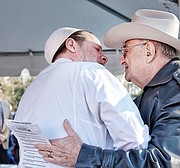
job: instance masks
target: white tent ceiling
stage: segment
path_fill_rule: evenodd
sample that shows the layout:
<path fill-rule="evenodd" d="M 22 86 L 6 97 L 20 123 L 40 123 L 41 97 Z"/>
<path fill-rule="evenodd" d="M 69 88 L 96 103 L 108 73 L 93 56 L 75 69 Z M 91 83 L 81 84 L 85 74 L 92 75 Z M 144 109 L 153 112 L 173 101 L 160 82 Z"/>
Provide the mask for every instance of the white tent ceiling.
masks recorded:
<path fill-rule="evenodd" d="M 47 66 L 47 64 L 43 56 L 43 52 L 44 44 L 50 34 L 57 28 L 66 26 L 83 28 L 92 32 L 100 39 L 102 43 L 104 33 L 111 27 L 116 24 L 129 21 L 135 11 L 140 8 L 158 9 L 171 12 L 175 14 L 179 18 L 180 13 L 178 0 L 0 0 L 0 72 L 0 76 L 18 76 L 23 68 L 28 68 L 32 76 L 33 75 L 37 75 L 41 70 Z M 117 51 L 109 50 L 103 45 L 103 49 L 105 53 L 109 58 L 109 63 L 105 66 L 114 74 L 123 73 L 123 68 L 119 66 L 118 62 L 119 56 Z"/>

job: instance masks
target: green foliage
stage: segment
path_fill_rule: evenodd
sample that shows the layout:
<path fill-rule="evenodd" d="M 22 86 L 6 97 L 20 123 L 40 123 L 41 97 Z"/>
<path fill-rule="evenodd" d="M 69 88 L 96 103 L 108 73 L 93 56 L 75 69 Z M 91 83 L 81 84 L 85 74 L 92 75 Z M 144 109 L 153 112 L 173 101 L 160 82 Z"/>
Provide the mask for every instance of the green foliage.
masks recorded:
<path fill-rule="evenodd" d="M 15 89 L 14 87 L 14 92 L 12 101 L 13 101 L 12 107 L 14 112 L 15 111 L 16 111 L 19 104 L 19 102 L 25 90 L 25 88 L 23 87 L 16 87 Z"/>
<path fill-rule="evenodd" d="M 2 99 L 6 100 L 11 104 L 12 110 L 13 111 L 15 112 L 16 111 L 19 104 L 19 102 L 27 86 L 31 83 L 34 78 L 32 77 L 31 76 L 28 80 L 24 81 L 26 82 L 22 81 L 21 77 L 1 77 L 0 79 L 2 86 L 3 96 L 2 94 Z"/>

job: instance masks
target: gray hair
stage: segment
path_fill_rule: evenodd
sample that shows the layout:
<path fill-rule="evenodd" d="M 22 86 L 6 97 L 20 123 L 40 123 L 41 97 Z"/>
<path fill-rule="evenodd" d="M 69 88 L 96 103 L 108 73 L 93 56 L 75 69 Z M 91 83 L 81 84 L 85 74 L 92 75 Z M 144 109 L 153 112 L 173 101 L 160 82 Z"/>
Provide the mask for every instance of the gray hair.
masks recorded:
<path fill-rule="evenodd" d="M 176 57 L 177 57 L 176 50 L 175 48 L 167 44 L 160 42 L 151 40 L 157 48 L 160 48 L 162 54 L 166 56 L 167 58 L 172 59 Z"/>

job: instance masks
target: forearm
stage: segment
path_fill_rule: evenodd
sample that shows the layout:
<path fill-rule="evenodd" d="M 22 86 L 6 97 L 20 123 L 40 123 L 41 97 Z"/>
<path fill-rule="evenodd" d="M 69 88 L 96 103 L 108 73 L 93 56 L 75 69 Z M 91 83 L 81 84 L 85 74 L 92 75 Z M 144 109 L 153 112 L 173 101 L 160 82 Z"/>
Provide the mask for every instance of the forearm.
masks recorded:
<path fill-rule="evenodd" d="M 79 154 L 78 161 L 77 159 L 76 166 L 78 168 L 84 168 L 84 167 L 88 168 L 92 168 L 103 167 L 103 168 L 108 167 L 113 168 L 111 167 L 116 167 L 115 163 L 120 160 L 118 159 L 122 157 L 119 154 L 119 149 L 118 152 L 114 150 L 104 150 L 101 148 L 85 144 L 83 144 Z"/>
<path fill-rule="evenodd" d="M 158 149 L 154 147 L 150 149 L 146 150 L 147 149 L 141 150 L 130 150 L 126 151 L 120 150 L 116 151 L 112 150 L 102 150 L 101 148 L 87 145 L 85 144 L 84 143 L 80 151 L 78 159 L 76 165 L 77 168 L 84 168 L 82 167 L 90 168 L 94 168 L 101 167 L 106 168 L 104 167 L 118 168 L 122 167 L 133 168 L 146 168 L 144 167 L 151 168 L 166 167 L 168 168 L 173 167 L 177 167 L 180 163 L 179 159 L 180 159 L 178 155 L 172 156 L 173 158 L 170 157 L 167 153 L 163 153 Z"/>
<path fill-rule="evenodd" d="M 132 167 L 130 162 L 126 160 L 128 156 L 125 151 L 121 150 L 116 151 L 114 150 L 103 150 L 103 149 L 98 147 L 92 146 L 85 144 L 83 144 L 81 149 L 79 155 L 76 165 L 77 168 L 84 168 L 84 167 L 88 168 L 92 168 L 103 167 L 103 168 L 108 167 L 113 168 L 118 167 Z"/>

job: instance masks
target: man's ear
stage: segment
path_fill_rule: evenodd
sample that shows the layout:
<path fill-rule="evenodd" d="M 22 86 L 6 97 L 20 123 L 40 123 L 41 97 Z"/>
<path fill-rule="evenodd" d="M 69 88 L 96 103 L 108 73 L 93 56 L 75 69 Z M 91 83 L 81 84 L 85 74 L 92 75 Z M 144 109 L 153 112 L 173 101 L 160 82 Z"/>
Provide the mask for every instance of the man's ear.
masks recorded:
<path fill-rule="evenodd" d="M 76 45 L 77 45 L 76 41 L 72 38 L 68 38 L 65 43 L 67 49 L 72 52 L 76 52 Z"/>
<path fill-rule="evenodd" d="M 148 41 L 146 45 L 146 62 L 149 63 L 155 58 L 156 50 L 155 46 L 152 42 Z"/>

